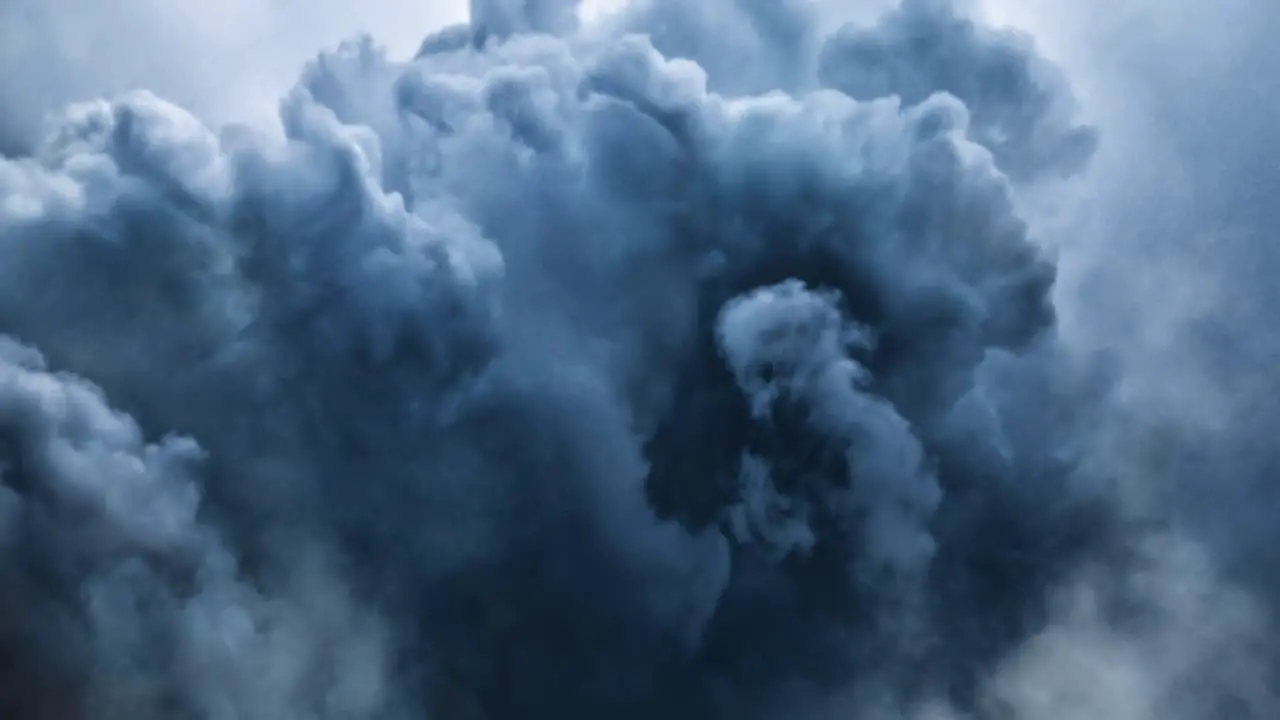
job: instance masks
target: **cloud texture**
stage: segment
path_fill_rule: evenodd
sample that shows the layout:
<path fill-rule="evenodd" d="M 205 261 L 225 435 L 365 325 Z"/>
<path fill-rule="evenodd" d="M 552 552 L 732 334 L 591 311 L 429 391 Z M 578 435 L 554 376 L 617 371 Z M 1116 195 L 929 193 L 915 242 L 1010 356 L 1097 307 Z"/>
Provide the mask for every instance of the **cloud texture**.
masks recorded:
<path fill-rule="evenodd" d="M 988 27 L 948 1 L 904 0 L 875 21 L 828 31 L 815 6 L 783 0 L 639 1 L 587 23 L 570 0 L 474 0 L 469 22 L 429 33 L 412 59 L 396 59 L 367 36 L 318 55 L 280 102 L 280 132 L 206 120 L 145 90 L 70 105 L 40 143 L 13 130 L 0 179 L 0 715 L 27 718 L 297 720 L 977 718 L 1028 720 L 1271 717 L 1267 592 L 1221 573 L 1221 547 L 1171 521 L 1165 505 L 1136 507 L 1127 491 L 1154 470 L 1145 449 L 1150 418 L 1117 400 L 1136 355 L 1082 353 L 1058 332 L 1054 256 L 1037 237 L 1027 199 L 1080 181 L 1106 136 L 1083 119 L 1066 76 L 1025 33 Z"/>

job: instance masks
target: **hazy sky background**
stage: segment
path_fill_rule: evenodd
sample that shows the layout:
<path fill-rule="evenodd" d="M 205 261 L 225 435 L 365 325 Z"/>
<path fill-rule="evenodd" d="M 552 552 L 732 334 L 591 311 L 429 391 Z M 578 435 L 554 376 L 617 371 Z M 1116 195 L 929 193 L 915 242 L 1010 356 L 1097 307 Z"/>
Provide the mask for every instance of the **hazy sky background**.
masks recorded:
<path fill-rule="evenodd" d="M 337 0 L 94 0 L 7 0 L 0 4 L 0 103 L 18 113 L 6 121 L 30 128 L 38 113 L 68 102 L 145 86 L 215 122 L 228 120 L 262 122 L 273 119 L 280 95 L 292 85 L 303 63 L 322 50 L 360 32 L 368 32 L 398 55 L 410 54 L 428 31 L 441 25 L 466 19 L 466 2 L 379 0 L 356 3 Z M 29 71 L 36 65 L 46 69 L 39 76 Z"/>

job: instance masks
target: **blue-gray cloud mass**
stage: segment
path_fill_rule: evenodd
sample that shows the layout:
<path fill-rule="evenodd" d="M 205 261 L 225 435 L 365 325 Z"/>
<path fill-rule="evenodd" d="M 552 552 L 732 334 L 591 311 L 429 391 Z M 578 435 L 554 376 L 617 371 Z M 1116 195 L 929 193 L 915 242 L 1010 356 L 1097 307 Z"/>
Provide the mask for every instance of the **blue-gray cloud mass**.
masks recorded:
<path fill-rule="evenodd" d="M 279 131 L 209 120 L 145 89 L 70 104 L 37 136 L 26 120 L 0 125 L 0 717 L 40 720 L 719 720 L 1028 720 L 1274 718 L 1276 652 L 1266 638 L 1276 587 L 1250 573 L 1266 530 L 1250 516 L 1241 542 L 1220 521 L 1266 483 L 1264 451 L 1242 426 L 1219 431 L 1233 452 L 1194 452 L 1193 433 L 1123 392 L 1153 369 L 1149 357 L 1106 331 L 1106 292 L 1071 307 L 1098 316 L 1091 347 L 1060 329 L 1059 266 L 1027 201 L 1088 184 L 1108 132 L 1086 118 L 1070 78 L 1026 33 L 995 27 L 947 0 L 903 0 L 876 19 L 830 28 L 816 6 L 799 0 L 641 0 L 588 20 L 575 0 L 472 0 L 468 23 L 431 30 L 410 60 L 397 58 L 366 36 L 318 54 L 279 103 Z M 1191 338 L 1204 376 L 1232 366 L 1269 389 L 1251 354 Z M 1129 245 L 1092 278 L 1112 289 L 1139 250 Z M 1168 457 L 1189 451 L 1203 473 L 1239 478 L 1218 490 Z M 1257 316 L 1238 309 L 1224 331 L 1236 339 Z M 1213 267 L 1247 266 L 1250 245 Z"/>

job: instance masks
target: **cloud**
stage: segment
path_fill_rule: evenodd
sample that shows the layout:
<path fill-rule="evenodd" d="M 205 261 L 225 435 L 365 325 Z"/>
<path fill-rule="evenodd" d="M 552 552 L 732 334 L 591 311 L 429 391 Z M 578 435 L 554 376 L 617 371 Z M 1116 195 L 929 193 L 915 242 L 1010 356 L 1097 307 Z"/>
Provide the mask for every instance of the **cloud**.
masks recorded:
<path fill-rule="evenodd" d="M 1212 539 L 1240 576 L 1275 586 L 1258 568 L 1269 541 L 1275 459 L 1269 436 L 1277 418 L 1264 405 L 1274 383 L 1271 365 L 1279 335 L 1271 315 L 1274 211 L 1264 198 L 1280 180 L 1273 162 L 1280 150 L 1266 121 L 1276 110 L 1275 101 L 1252 70 L 1278 60 L 1270 41 L 1280 17 L 1271 9 L 1237 1 L 1170 12 L 1166 6 L 1140 2 L 1120 11 L 1044 1 L 1017 7 L 991 2 L 990 15 L 1032 30 L 1064 65 L 1106 134 L 1088 181 L 1068 202 L 1058 202 L 1055 234 L 1063 272 L 1058 292 L 1064 330 L 1075 347 L 1106 347 L 1126 356 L 1125 394 L 1132 412 L 1143 416 L 1142 425 L 1163 429 L 1127 443 L 1149 447 L 1146 462 L 1155 463 L 1143 490 L 1158 503 L 1173 503 L 1186 524 Z"/>
<path fill-rule="evenodd" d="M 1268 649 L 1241 644 L 1269 627 L 1266 587 L 1232 583 L 1239 544 L 1181 520 L 1176 503 L 1134 504 L 1134 491 L 1154 488 L 1162 406 L 1131 389 L 1156 371 L 1143 344 L 1079 322 L 1102 311 L 1072 297 L 1088 255 L 1065 234 L 1090 229 L 1043 214 L 1055 198 L 1094 203 L 1114 179 L 1104 114 L 1029 34 L 989 28 L 967 8 L 920 0 L 832 29 L 829 8 L 784 2 L 728 0 L 704 7 L 649 0 L 583 22 L 577 2 L 472 3 L 469 20 L 387 47 L 362 36 L 312 58 L 280 100 L 274 127 L 231 98 L 236 83 L 184 64 L 210 55 L 137 40 L 159 26 L 157 8 L 138 9 L 139 29 L 100 40 L 129 43 L 146 66 L 172 56 L 164 77 L 126 68 L 62 83 L 68 53 L 56 42 L 27 51 L 31 72 L 0 87 L 31 113 L 93 88 L 105 96 L 68 105 L 43 136 L 11 131 L 22 150 L 0 161 L 0 416 L 12 440 L 0 446 L 0 609 L 0 684 L 31 688 L 0 698 L 24 716 L 392 719 L 430 717 L 804 718 L 939 715 L 1060 719 L 1060 698 L 1107 717 L 1214 716 L 1223 697 L 1263 718 Z M 275 7 L 243 10 L 262 36 L 226 31 L 208 47 L 276 66 L 328 32 Z M 1135 244 L 1086 279 L 1118 298 Z M 52 8 L 23 16 L 39 28 L 77 25 Z M 1188 362 L 1177 371 L 1217 387 L 1210 366 Z M 1187 472 L 1173 472 L 1177 495 L 1205 487 Z M 1058 288 L 1057 257 L 1067 258 L 1070 287 Z M 118 93 L 116 76 L 155 87 Z"/>

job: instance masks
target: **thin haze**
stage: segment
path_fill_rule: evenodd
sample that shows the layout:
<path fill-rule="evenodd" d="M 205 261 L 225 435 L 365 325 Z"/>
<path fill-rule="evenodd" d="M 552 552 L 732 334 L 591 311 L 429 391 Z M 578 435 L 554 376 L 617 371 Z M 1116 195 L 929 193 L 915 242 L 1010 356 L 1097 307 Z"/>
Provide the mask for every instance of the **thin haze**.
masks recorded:
<path fill-rule="evenodd" d="M 1248 0 L 1192 5 L 1053 0 L 869 0 L 852 6 L 815 0 L 473 0 L 469 3 L 176 3 L 13 0 L 0 8 L 0 717 L 39 720 L 845 720 L 1269 720 L 1280 715 L 1274 513 L 1278 512 L 1274 359 L 1280 350 L 1271 195 L 1280 188 L 1279 105 L 1268 85 L 1280 12 Z"/>

